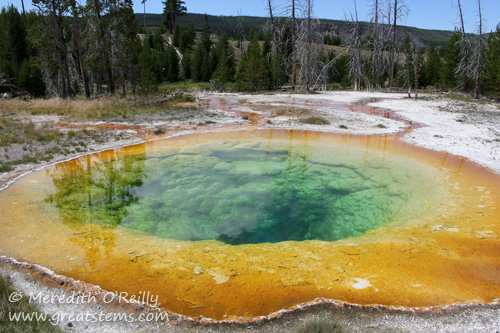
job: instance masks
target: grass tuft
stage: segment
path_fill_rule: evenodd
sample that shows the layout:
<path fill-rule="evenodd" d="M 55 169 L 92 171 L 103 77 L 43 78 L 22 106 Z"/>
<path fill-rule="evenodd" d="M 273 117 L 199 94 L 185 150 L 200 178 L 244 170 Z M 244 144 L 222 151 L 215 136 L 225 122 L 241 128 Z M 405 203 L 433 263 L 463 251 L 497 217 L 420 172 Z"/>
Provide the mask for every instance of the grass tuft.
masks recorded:
<path fill-rule="evenodd" d="M 296 332 L 299 333 L 340 333 L 344 330 L 333 320 L 326 317 L 314 317 L 307 320 Z"/>
<path fill-rule="evenodd" d="M 36 313 L 41 314 L 34 305 L 29 303 L 28 298 L 23 295 L 20 301 L 14 302 L 9 301 L 9 296 L 16 292 L 11 283 L 10 280 L 0 275 L 0 327 L 2 332 L 62 332 L 61 330 L 54 326 L 48 321 L 38 321 L 34 319 L 30 321 L 25 321 L 21 320 L 17 321 L 11 321 L 9 317 L 9 312 L 11 314 L 24 312 L 25 314 L 32 313 Z"/>
<path fill-rule="evenodd" d="M 300 119 L 299 121 L 302 123 L 306 124 L 321 125 L 327 125 L 331 123 L 326 119 L 318 116 L 311 116 L 309 117 Z"/>
<path fill-rule="evenodd" d="M 157 128 L 154 132 L 154 135 L 162 135 L 166 133 L 165 129 L 161 128 Z"/>

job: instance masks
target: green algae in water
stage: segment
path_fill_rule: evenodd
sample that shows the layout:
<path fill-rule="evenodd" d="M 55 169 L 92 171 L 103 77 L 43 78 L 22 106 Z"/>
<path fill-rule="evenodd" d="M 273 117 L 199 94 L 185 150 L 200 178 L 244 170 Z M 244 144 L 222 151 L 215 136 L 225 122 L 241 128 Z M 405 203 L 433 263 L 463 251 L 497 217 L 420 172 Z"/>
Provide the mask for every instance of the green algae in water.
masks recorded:
<path fill-rule="evenodd" d="M 66 223 L 91 223 L 113 226 L 119 225 L 144 231 L 156 236 L 172 239 L 191 241 L 202 240 L 217 240 L 230 244 L 312 240 L 332 241 L 361 235 L 367 231 L 396 220 L 406 220 L 419 216 L 413 207 L 432 200 L 432 193 L 436 192 L 435 173 L 432 169 L 409 160 L 373 151 L 349 147 L 330 147 L 310 145 L 292 145 L 280 141 L 272 142 L 219 142 L 178 149 L 166 149 L 152 153 L 114 157 L 98 163 L 90 163 L 81 167 L 52 175 L 56 191 L 45 199 L 55 206 Z"/>

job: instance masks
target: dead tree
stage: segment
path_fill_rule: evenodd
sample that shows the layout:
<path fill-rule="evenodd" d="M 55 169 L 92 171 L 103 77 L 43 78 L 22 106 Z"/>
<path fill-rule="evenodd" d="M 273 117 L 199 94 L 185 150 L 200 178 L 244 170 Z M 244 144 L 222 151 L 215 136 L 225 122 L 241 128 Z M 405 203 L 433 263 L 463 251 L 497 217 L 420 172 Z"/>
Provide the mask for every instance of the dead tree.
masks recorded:
<path fill-rule="evenodd" d="M 302 20 L 298 30 L 297 41 L 297 49 L 298 63 L 300 64 L 298 73 L 299 81 L 305 83 L 306 88 L 309 92 L 320 88 L 320 85 L 325 82 L 327 73 L 328 63 L 322 55 L 324 55 L 324 49 L 323 36 L 318 32 L 319 21 L 313 17 L 313 0 L 306 0 L 301 9 L 304 19 Z"/>
<path fill-rule="evenodd" d="M 408 88 L 407 91 L 408 97 L 411 98 L 412 87 L 413 83 L 413 73 L 414 75 L 413 66 L 414 59 L 413 57 L 414 49 L 409 35 L 406 35 L 403 42 L 403 50 L 405 58 L 405 62 L 404 81 Z"/>
<path fill-rule="evenodd" d="M 34 2 L 34 4 L 45 20 L 44 24 L 39 28 L 44 35 L 44 42 L 40 49 L 42 61 L 42 71 L 47 88 L 54 86 L 55 90 L 48 90 L 49 93 L 53 93 L 58 97 L 66 98 L 72 96 L 72 89 L 70 71 L 67 60 L 68 54 L 67 36 L 65 35 L 64 22 L 64 17 L 67 13 L 67 3 L 59 0 L 46 0 Z M 57 79 L 51 75 L 55 74 Z M 53 84 L 55 80 L 58 84 Z"/>
<path fill-rule="evenodd" d="M 382 63 L 382 41 L 383 39 L 382 32 L 379 26 L 380 14 L 380 4 L 379 0 L 374 0 L 373 6 L 370 13 L 371 17 L 372 27 L 372 62 L 371 66 L 372 80 L 372 88 L 376 89 L 380 87 L 380 78 Z"/>
<path fill-rule="evenodd" d="M 70 2 L 74 25 L 75 36 L 77 45 L 78 57 L 79 66 L 80 70 L 80 74 L 82 78 L 85 94 L 88 99 L 91 95 L 87 75 L 85 70 L 84 63 L 82 47 L 81 38 L 81 30 L 79 20 L 79 12 L 78 8 L 76 4 L 76 0 L 71 0 Z"/>
<path fill-rule="evenodd" d="M 270 29 L 272 33 L 273 39 L 274 41 L 274 38 L 276 30 L 276 26 L 275 22 L 274 13 L 275 7 L 273 3 L 273 0 L 267 0 L 267 4 L 266 2 L 268 13 L 269 11 L 270 25 Z"/>
<path fill-rule="evenodd" d="M 415 99 L 418 99 L 419 87 L 419 76 L 420 70 L 423 65 L 424 61 L 423 56 L 423 52 L 419 52 L 415 55 L 414 62 L 414 83 L 415 95 Z"/>
<path fill-rule="evenodd" d="M 144 6 L 144 15 L 143 20 L 144 30 L 146 27 L 146 4 L 147 0 L 142 0 L 141 2 Z"/>
<path fill-rule="evenodd" d="M 0 99 L 6 99 L 15 97 L 20 96 L 25 96 L 31 98 L 32 96 L 30 93 L 12 83 L 15 80 L 7 78 L 5 74 L 0 72 Z"/>
<path fill-rule="evenodd" d="M 289 18 L 289 26 L 291 33 L 291 35 L 289 39 L 291 52 L 290 59 L 291 57 L 291 76 L 292 90 L 296 90 L 297 76 L 297 37 L 298 33 L 297 24 L 297 14 L 300 6 L 299 0 L 287 0 L 287 2 L 290 1 L 288 5 L 284 6 L 282 11 L 282 15 Z M 288 58 L 284 61 L 289 63 Z"/>
<path fill-rule="evenodd" d="M 273 1 L 274 0 L 267 0 L 266 4 L 269 15 L 269 20 L 265 27 L 269 34 L 270 33 L 271 33 L 272 43 L 272 50 L 271 55 L 274 57 L 276 53 L 276 47 L 278 43 L 278 30 L 277 23 L 275 19 L 275 7 Z"/>
<path fill-rule="evenodd" d="M 349 75 L 353 81 L 355 91 L 361 90 L 363 80 L 365 79 L 363 72 L 362 49 L 360 33 L 356 2 L 354 2 L 354 15 L 350 12 L 350 21 L 352 22 L 353 26 L 352 32 L 349 39 L 348 48 L 348 63 Z"/>
<path fill-rule="evenodd" d="M 300 64 L 299 78 L 300 76 L 301 82 L 305 83 L 306 88 L 309 92 L 311 88 L 312 76 L 311 78 L 312 67 L 313 35 L 313 25 L 312 10 L 312 0 L 304 0 L 300 9 L 303 19 L 298 27 L 296 31 L 295 56 Z"/>
<path fill-rule="evenodd" d="M 389 71 L 389 87 L 393 87 L 394 71 L 395 56 L 396 48 L 396 38 L 397 34 L 396 30 L 397 24 L 397 14 L 396 16 L 397 8 L 397 0 L 394 0 L 394 12 L 393 23 L 391 31 L 392 35 L 392 42 L 390 47 L 389 66 L 390 66 Z"/>
<path fill-rule="evenodd" d="M 398 39 L 397 36 L 397 27 L 398 21 L 404 18 L 408 13 L 408 8 L 404 2 L 404 0 L 394 0 L 394 3 L 392 7 L 393 12 L 392 15 L 392 26 L 391 30 L 392 36 L 389 60 L 389 87 L 393 87 L 394 73 L 395 66 L 396 60 L 396 55 Z M 390 23 L 390 16 L 389 21 Z M 391 6 L 388 7 L 391 8 Z"/>
<path fill-rule="evenodd" d="M 482 66 L 483 43 L 482 28 L 483 23 L 482 21 L 481 0 L 477 0 L 478 10 L 478 41 L 477 46 L 475 52 L 475 69 L 474 67 L 475 75 L 475 93 L 474 95 L 475 99 L 479 99 L 480 89 L 479 91 L 480 85 Z"/>
<path fill-rule="evenodd" d="M 24 0 L 21 0 L 22 7 L 22 11 L 23 15 L 26 15 L 24 3 Z"/>
<path fill-rule="evenodd" d="M 466 35 L 464 25 L 464 19 L 460 0 L 457 0 L 458 6 L 459 15 L 461 26 L 460 30 L 461 34 L 461 38 L 458 42 L 459 46 L 459 63 L 455 71 L 461 80 L 460 79 L 459 87 L 465 94 L 468 90 L 469 68 L 470 64 L 469 55 L 470 43 Z"/>
<path fill-rule="evenodd" d="M 296 76 L 297 64 L 296 57 L 297 59 L 296 42 L 296 6 L 297 0 L 292 0 L 292 9 L 291 13 L 292 21 L 291 20 L 292 28 L 292 90 L 295 91 L 296 85 Z"/>
<path fill-rule="evenodd" d="M 235 32 L 237 39 L 238 37 L 238 42 L 240 49 L 241 54 L 243 54 L 244 47 L 243 46 L 244 34 L 243 21 L 244 19 L 242 14 L 240 10 L 238 12 L 238 16 L 237 23 L 235 27 Z"/>

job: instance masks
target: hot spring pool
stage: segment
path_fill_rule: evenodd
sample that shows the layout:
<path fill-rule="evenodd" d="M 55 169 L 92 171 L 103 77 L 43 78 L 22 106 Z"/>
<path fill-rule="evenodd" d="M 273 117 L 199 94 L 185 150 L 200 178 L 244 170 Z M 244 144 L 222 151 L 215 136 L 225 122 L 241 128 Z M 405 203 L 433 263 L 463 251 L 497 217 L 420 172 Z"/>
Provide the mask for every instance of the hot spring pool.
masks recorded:
<path fill-rule="evenodd" d="M 487 302 L 499 296 L 500 272 L 494 258 L 500 254 L 498 239 L 498 192 L 491 186 L 498 183 L 498 177 L 468 162 L 403 144 L 391 137 L 357 137 L 282 130 L 263 130 L 185 136 L 86 156 L 27 175 L 0 193 L 0 254 L 51 268 L 56 272 L 102 286 L 106 290 L 138 294 L 147 291 L 157 296 L 165 310 L 196 317 L 200 315 L 217 319 L 259 316 L 320 297 L 364 304 L 419 306 L 441 305 L 459 302 Z M 467 255 L 474 247 L 482 250 Z M 471 280 L 482 283 L 470 287 Z"/>
<path fill-rule="evenodd" d="M 52 181 L 44 192 L 48 194 L 44 200 L 53 211 L 50 215 L 62 217 L 64 223 L 80 225 L 93 223 L 102 226 L 121 226 L 143 231 L 155 236 L 184 241 L 216 240 L 235 245 L 271 242 L 312 240 L 335 241 L 340 239 L 359 236 L 369 230 L 394 221 L 400 222 L 423 215 L 415 206 L 424 208 L 428 214 L 436 207 L 443 189 L 439 188 L 436 171 L 421 163 L 356 147 L 313 144 L 296 144 L 277 139 L 245 141 L 219 141 L 182 148 L 168 148 L 130 155 L 120 155 L 89 165 L 82 160 L 79 166 L 70 170 L 58 168 L 48 173 Z"/>

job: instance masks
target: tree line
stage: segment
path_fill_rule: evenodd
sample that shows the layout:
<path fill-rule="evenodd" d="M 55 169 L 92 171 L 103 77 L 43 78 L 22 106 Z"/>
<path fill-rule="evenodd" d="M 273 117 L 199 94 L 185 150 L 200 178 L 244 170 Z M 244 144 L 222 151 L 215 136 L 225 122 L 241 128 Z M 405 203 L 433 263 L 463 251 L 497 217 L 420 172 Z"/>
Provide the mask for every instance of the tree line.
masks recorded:
<path fill-rule="evenodd" d="M 459 90 L 479 96 L 500 97 L 500 24 L 494 32 L 486 34 L 482 31 L 481 0 L 477 0 L 479 28 L 475 34 L 465 33 L 460 0 L 456 1 L 462 24 L 454 33 L 447 47 L 418 47 L 411 35 L 399 31 L 398 24 L 409 11 L 404 0 L 373 0 L 368 32 L 361 33 L 356 7 L 345 18 L 351 23 L 350 36 L 342 39 L 333 31 L 320 32 L 319 20 L 315 18 L 312 0 L 284 0 L 277 4 L 274 0 L 266 0 L 267 24 L 258 31 L 245 32 L 241 14 L 234 28 L 231 41 L 225 33 L 213 33 L 206 18 L 203 31 L 196 31 L 193 25 L 185 26 L 178 24 L 179 18 L 188 11 L 183 0 L 168 0 L 164 2 L 164 23 L 162 27 L 143 33 L 133 13 L 131 0 L 87 0 L 84 5 L 72 0 L 33 0 L 37 10 L 21 14 L 13 5 L 0 10 L 0 93 L 23 94 L 34 96 L 69 98 L 80 94 L 88 97 L 106 94 L 154 94 L 162 83 L 188 80 L 211 83 L 214 89 L 230 88 L 248 91 L 264 90 L 287 85 L 294 89 L 316 90 L 337 87 L 360 89 L 404 88 L 410 95 L 425 87 L 444 90 Z"/>
<path fill-rule="evenodd" d="M 399 26 L 410 11 L 404 0 L 371 0 L 370 18 L 370 29 L 361 29 L 356 6 L 346 15 L 346 21 L 350 22 L 350 35 L 341 41 L 337 36 L 328 33 L 318 34 L 320 26 L 319 20 L 314 18 L 312 0 L 266 0 L 270 29 L 273 33 L 277 47 L 272 52 L 285 59 L 285 65 L 288 81 L 292 86 L 301 85 L 310 90 L 335 85 L 356 90 L 367 89 L 399 88 L 406 89 L 409 95 L 418 94 L 419 89 L 430 88 L 437 90 L 454 90 L 469 93 L 477 98 L 481 95 L 500 97 L 499 77 L 500 55 L 499 43 L 500 37 L 500 25 L 488 35 L 483 32 L 481 0 L 476 0 L 477 16 L 477 32 L 467 33 L 464 27 L 464 17 L 460 0 L 453 0 L 460 19 L 460 25 L 454 32 L 446 47 L 419 47 L 417 41 L 408 31 L 404 32 Z M 290 38 L 285 38 L 291 45 L 289 53 L 280 54 L 279 43 L 286 34 L 291 34 Z M 342 49 L 325 47 L 325 45 L 342 45 Z"/>

